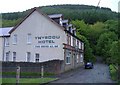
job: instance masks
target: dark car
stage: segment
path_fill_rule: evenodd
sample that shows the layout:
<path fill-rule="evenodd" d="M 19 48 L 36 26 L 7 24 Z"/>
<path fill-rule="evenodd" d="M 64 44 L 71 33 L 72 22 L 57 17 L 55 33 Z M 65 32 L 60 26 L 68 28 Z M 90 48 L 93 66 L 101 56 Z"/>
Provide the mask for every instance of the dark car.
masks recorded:
<path fill-rule="evenodd" d="M 89 68 L 87 69 L 93 69 L 93 63 L 91 62 L 86 62 L 85 65 L 85 69 Z"/>

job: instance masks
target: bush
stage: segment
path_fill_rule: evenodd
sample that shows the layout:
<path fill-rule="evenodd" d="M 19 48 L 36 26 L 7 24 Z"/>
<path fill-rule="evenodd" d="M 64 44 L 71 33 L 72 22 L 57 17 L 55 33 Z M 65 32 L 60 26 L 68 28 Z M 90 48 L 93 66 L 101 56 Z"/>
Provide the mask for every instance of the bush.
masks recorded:
<path fill-rule="evenodd" d="M 115 80 L 116 82 L 117 78 L 117 71 L 114 66 L 115 65 L 111 64 L 109 65 L 110 73 L 112 80 Z"/>

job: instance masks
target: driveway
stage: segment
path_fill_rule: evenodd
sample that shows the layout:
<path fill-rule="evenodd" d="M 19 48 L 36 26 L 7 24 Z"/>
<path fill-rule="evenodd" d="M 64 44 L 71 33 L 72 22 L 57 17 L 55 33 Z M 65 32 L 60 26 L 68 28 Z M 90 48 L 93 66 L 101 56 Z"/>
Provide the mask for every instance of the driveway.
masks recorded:
<path fill-rule="evenodd" d="M 111 80 L 109 71 L 109 67 L 106 65 L 101 63 L 97 63 L 95 64 L 94 65 L 94 69 L 84 69 L 84 67 L 77 69 L 74 71 L 62 74 L 59 76 L 58 76 L 60 79 L 56 81 L 50 83 L 115 83 L 115 82 Z"/>

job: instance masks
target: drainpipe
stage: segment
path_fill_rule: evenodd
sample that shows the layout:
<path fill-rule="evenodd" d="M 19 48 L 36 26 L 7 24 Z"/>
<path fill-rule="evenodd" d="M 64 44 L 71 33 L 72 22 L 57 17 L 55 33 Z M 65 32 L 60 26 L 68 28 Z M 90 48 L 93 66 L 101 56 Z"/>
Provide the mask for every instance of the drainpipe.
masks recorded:
<path fill-rule="evenodd" d="M 5 38 L 3 34 L 3 54 L 2 61 L 4 61 L 4 57 L 5 47 Z"/>

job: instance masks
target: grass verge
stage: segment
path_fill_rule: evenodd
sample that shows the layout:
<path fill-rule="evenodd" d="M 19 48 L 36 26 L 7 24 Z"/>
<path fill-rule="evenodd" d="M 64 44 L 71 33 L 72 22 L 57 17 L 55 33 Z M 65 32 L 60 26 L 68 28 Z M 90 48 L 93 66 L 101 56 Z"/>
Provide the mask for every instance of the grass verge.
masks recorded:
<path fill-rule="evenodd" d="M 56 80 L 58 78 L 20 78 L 20 84 L 18 85 L 27 85 L 25 84 L 32 85 L 40 85 L 41 84 L 50 82 Z M 16 85 L 16 78 L 2 78 L 2 85 Z"/>
<path fill-rule="evenodd" d="M 40 72 L 22 72 L 21 71 L 20 76 L 29 76 L 27 77 L 31 76 L 36 77 L 34 76 L 38 77 L 42 75 L 41 74 Z M 16 72 L 2 72 L 2 75 L 5 76 L 16 76 Z M 46 73 L 45 71 L 44 76 L 46 77 L 50 76 L 54 76 L 56 74 L 52 73 Z"/>

